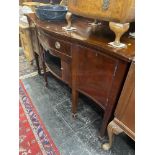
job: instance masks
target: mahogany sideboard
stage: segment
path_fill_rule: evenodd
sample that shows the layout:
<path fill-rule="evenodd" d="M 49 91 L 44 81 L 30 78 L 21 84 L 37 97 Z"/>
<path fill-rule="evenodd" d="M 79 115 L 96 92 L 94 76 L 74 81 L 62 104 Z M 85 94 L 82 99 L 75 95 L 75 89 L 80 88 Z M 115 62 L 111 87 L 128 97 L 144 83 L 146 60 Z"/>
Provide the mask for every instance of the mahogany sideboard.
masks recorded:
<path fill-rule="evenodd" d="M 133 61 L 131 65 L 125 82 L 121 95 L 119 99 L 118 104 L 115 111 L 115 116 L 113 120 L 109 123 L 108 127 L 109 143 L 107 143 L 103 144 L 103 149 L 107 150 L 111 148 L 112 144 L 113 136 L 113 134 L 117 134 L 116 135 L 122 132 L 124 132 L 130 137 L 134 140 L 135 140 L 135 62 Z"/>
<path fill-rule="evenodd" d="M 30 22 L 34 23 L 40 45 L 40 51 L 42 59 L 45 79 L 47 86 L 47 80 L 46 69 L 48 68 L 49 71 L 58 78 L 68 84 L 72 89 L 72 113 L 74 117 L 77 112 L 78 100 L 78 96 L 79 92 L 89 97 L 90 98 L 103 109 L 104 114 L 103 121 L 100 131 L 100 137 L 103 137 L 105 133 L 107 125 L 111 119 L 119 97 L 127 74 L 131 63 L 131 61 L 134 56 L 134 47 L 135 49 L 134 39 L 130 38 L 127 32 L 122 38 L 122 41 L 127 44 L 127 48 L 121 49 L 110 47 L 108 44 L 108 42 L 112 41 L 115 37 L 105 22 L 97 26 L 98 27 L 89 26 L 89 24 L 92 20 L 80 17 L 75 18 L 72 23 L 75 28 L 76 26 L 76 31 L 69 32 L 62 29 L 62 27 L 66 26 L 66 21 L 52 22 L 42 21 L 37 18 L 35 14 L 26 15 L 28 16 Z"/>

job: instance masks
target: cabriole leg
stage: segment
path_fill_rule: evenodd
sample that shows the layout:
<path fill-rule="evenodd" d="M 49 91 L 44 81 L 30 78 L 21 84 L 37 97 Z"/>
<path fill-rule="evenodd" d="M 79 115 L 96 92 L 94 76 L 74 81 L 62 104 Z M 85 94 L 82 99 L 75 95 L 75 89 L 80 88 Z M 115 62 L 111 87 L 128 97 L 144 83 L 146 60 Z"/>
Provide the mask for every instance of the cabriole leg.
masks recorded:
<path fill-rule="evenodd" d="M 42 61 L 43 71 L 45 82 L 45 86 L 48 87 L 47 75 L 46 71 L 45 58 L 45 52 L 43 48 L 42 49 L 41 59 Z"/>
<path fill-rule="evenodd" d="M 111 121 L 108 126 L 107 129 L 108 131 L 109 143 L 106 143 L 102 145 L 103 149 L 105 150 L 109 150 L 111 148 L 113 139 L 113 134 L 117 135 L 121 133 L 122 132 L 124 131 L 113 121 Z"/>
<path fill-rule="evenodd" d="M 38 54 L 34 52 L 34 55 L 37 67 L 38 71 L 38 74 L 41 75 L 41 72 L 39 64 L 39 58 Z"/>

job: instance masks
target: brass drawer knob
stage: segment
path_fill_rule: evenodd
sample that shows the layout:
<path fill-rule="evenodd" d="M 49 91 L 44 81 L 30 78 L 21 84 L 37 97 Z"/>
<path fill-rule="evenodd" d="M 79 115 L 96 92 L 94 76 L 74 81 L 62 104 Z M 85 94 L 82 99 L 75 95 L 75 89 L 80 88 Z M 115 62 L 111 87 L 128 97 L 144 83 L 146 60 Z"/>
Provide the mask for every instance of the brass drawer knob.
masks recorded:
<path fill-rule="evenodd" d="M 55 43 L 55 47 L 56 49 L 60 49 L 61 46 L 59 42 L 57 40 Z"/>

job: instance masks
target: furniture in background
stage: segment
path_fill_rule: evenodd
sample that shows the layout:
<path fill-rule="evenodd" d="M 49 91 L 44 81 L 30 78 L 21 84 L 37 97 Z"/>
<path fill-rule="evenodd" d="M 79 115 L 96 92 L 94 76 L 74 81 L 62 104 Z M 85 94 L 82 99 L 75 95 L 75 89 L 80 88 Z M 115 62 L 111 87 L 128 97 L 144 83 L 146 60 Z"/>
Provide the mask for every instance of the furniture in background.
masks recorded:
<path fill-rule="evenodd" d="M 133 22 L 135 18 L 135 0 L 97 0 L 99 1 L 93 0 L 68 0 L 68 12 L 66 18 L 68 22 L 68 24 L 66 28 L 65 29 L 70 31 L 71 29 L 72 31 L 71 22 L 71 17 L 72 13 L 78 15 L 83 16 L 89 18 L 95 19 L 95 21 L 93 24 L 93 25 L 97 25 L 98 22 L 96 21 L 99 20 L 108 21 L 109 23 L 110 29 L 114 32 L 116 37 L 115 38 L 114 42 L 112 42 L 108 43 L 112 46 L 121 48 L 125 48 L 126 46 L 125 44 L 120 42 L 120 39 L 123 34 L 129 29 L 130 22 Z"/>
<path fill-rule="evenodd" d="M 76 116 L 78 104 L 78 96 L 79 92 L 89 97 L 90 98 L 103 109 L 104 116 L 100 131 L 100 137 L 104 136 L 107 126 L 112 117 L 126 77 L 131 61 L 134 56 L 134 39 L 128 37 L 128 33 L 122 37 L 123 42 L 125 42 L 128 48 L 121 49 L 108 46 L 109 41 L 114 38 L 113 33 L 109 30 L 108 26 L 104 23 L 94 28 L 88 24 L 93 21 L 85 18 L 78 18 L 77 16 L 73 23 L 73 26 L 76 27 L 76 31 L 68 32 L 61 29 L 67 24 L 63 21 L 55 22 L 51 22 L 43 21 L 39 20 L 35 14 L 29 14 L 28 17 L 29 21 L 35 25 L 34 28 L 35 29 L 41 46 L 40 51 L 40 56 L 42 57 L 42 61 L 46 85 L 47 85 L 47 79 L 46 68 L 55 76 L 69 85 L 72 89 L 72 113 L 74 117 Z"/>
<path fill-rule="evenodd" d="M 29 45 L 27 43 L 27 47 L 28 46 L 30 46 L 29 51 L 30 51 L 32 52 L 27 52 L 26 55 L 31 62 L 34 58 L 35 57 L 36 62 L 38 70 L 38 74 L 41 75 L 41 69 L 39 68 L 43 68 L 39 66 L 43 66 L 43 64 L 41 65 L 41 63 L 39 63 L 44 61 L 41 61 L 42 56 L 41 58 L 40 52 L 41 48 L 39 43 L 37 33 L 37 28 L 36 30 L 35 25 L 28 17 L 28 22 L 29 26 L 27 27 L 30 27 L 26 30 L 30 30 L 29 31 L 27 35 L 27 39 L 32 41 L 29 41 Z M 49 0 L 27 0 L 26 2 L 26 0 L 22 2 L 22 6 L 23 5 L 27 6 L 31 8 L 34 13 L 35 11 L 35 7 L 38 5 L 42 6 L 45 5 L 50 5 L 50 3 L 48 2 L 58 3 L 60 2 L 60 0 L 51 1 Z M 61 1 L 63 5 L 65 4 L 65 1 L 63 0 Z M 25 47 L 24 43 L 23 41 L 23 46 Z M 24 15 L 27 16 L 27 14 Z M 26 51 L 28 51 L 27 49 Z M 29 53 L 31 54 L 28 54 Z"/>
<path fill-rule="evenodd" d="M 35 2 L 23 2 L 22 4 L 23 6 L 27 6 L 27 7 L 31 8 L 31 9 L 34 13 L 35 11 L 36 6 L 41 6 L 50 5 L 52 5 L 48 3 L 47 5 L 47 3 Z"/>
<path fill-rule="evenodd" d="M 22 6 L 24 2 L 31 2 L 33 0 L 19 0 L 19 5 Z"/>
<path fill-rule="evenodd" d="M 61 0 L 32 0 L 30 1 L 35 2 L 46 3 L 59 4 Z"/>
<path fill-rule="evenodd" d="M 135 64 L 136 63 L 132 62 L 123 88 L 121 95 L 119 99 L 117 107 L 115 111 L 115 115 L 114 119 L 110 122 L 107 129 L 108 131 L 109 139 L 109 143 L 107 143 L 103 144 L 103 149 L 108 150 L 111 148 L 113 139 L 113 134 L 117 134 L 116 135 L 122 132 L 124 132 L 130 137 L 134 140 L 135 140 Z"/>
<path fill-rule="evenodd" d="M 30 34 L 30 29 L 28 25 L 21 24 L 19 25 L 19 29 L 20 37 L 21 45 L 23 48 L 24 53 L 28 61 L 32 64 L 34 59 L 32 44 L 31 38 L 29 37 L 31 37 Z"/>

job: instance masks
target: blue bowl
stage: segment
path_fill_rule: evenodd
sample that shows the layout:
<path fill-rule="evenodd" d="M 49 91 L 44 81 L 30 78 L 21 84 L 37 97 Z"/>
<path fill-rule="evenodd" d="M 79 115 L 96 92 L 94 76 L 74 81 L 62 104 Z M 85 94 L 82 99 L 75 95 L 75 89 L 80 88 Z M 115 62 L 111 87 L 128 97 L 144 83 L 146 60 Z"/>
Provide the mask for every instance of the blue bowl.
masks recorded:
<path fill-rule="evenodd" d="M 67 14 L 68 8 L 66 6 L 56 5 L 53 5 L 49 6 L 37 6 L 35 10 L 36 12 L 37 17 L 42 20 L 51 21 L 58 21 L 65 20 L 66 12 Z"/>

